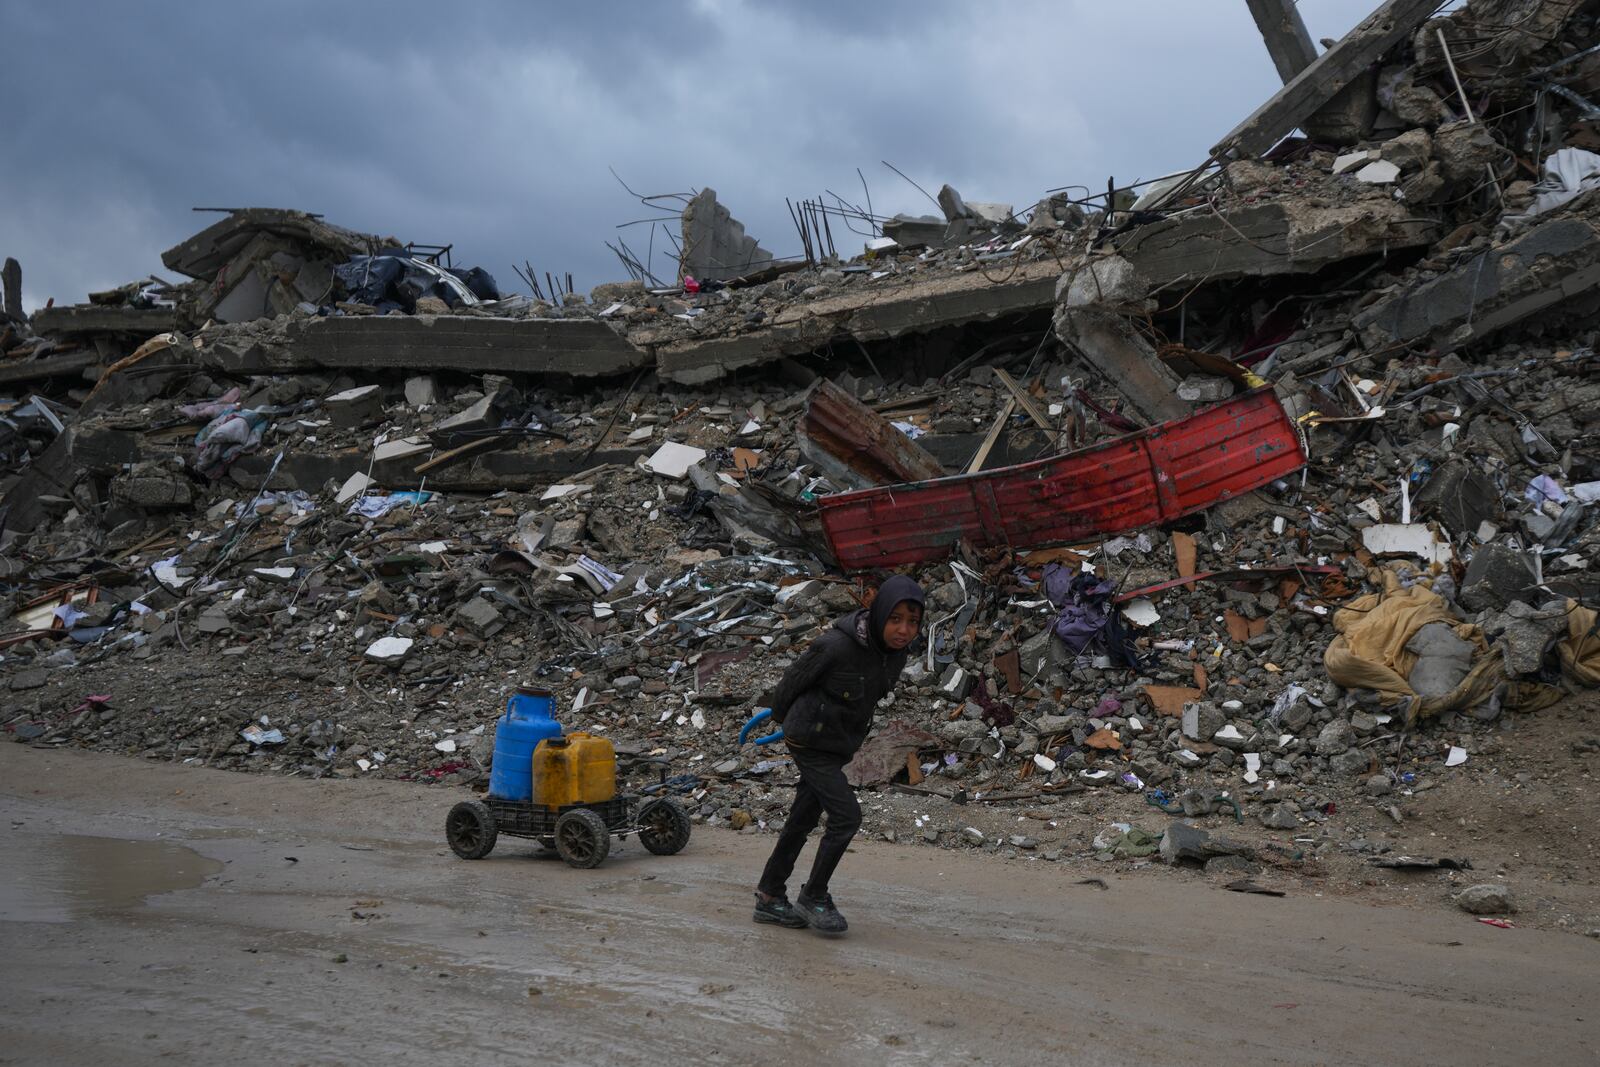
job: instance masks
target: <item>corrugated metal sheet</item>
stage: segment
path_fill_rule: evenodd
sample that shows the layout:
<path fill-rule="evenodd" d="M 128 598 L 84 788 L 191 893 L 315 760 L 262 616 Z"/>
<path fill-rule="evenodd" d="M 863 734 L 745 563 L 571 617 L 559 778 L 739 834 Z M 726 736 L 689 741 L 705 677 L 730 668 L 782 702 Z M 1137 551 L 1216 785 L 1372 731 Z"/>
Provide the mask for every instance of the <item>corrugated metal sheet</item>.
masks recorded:
<path fill-rule="evenodd" d="M 799 435 L 802 452 L 840 487 L 864 487 L 942 477 L 945 470 L 934 457 L 876 412 L 868 408 L 830 381 L 823 380 L 815 387 L 808 402 Z"/>
<path fill-rule="evenodd" d="M 832 495 L 819 500 L 824 530 L 839 564 L 847 570 L 896 566 L 944 557 L 961 538 L 978 547 L 1028 548 L 1122 533 L 1193 513 L 1297 471 L 1307 462 L 1297 431 L 1270 389 L 1259 389 L 1198 413 L 1080 451 L 1032 463 L 979 473 Z"/>

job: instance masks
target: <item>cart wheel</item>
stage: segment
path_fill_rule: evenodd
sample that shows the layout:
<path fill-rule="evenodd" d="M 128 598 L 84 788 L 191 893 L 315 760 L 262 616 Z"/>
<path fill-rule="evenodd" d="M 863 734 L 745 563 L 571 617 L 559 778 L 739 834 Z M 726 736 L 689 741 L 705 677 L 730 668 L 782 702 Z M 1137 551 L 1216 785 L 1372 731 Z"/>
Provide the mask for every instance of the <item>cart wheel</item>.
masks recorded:
<path fill-rule="evenodd" d="M 563 860 L 574 868 L 587 869 L 599 865 L 608 855 L 610 844 L 609 832 L 603 819 L 595 811 L 585 808 L 578 808 L 563 814 L 557 821 L 555 828 L 556 849 Z"/>
<path fill-rule="evenodd" d="M 638 820 L 640 841 L 649 852 L 658 855 L 672 855 L 682 850 L 688 842 L 691 831 L 690 819 L 680 804 L 672 798 L 657 798 L 646 803 L 640 808 Z"/>
<path fill-rule="evenodd" d="M 487 856 L 495 846 L 498 831 L 491 812 L 485 804 L 476 800 L 459 802 L 449 811 L 446 823 L 446 836 L 448 844 L 461 859 L 474 860 Z"/>

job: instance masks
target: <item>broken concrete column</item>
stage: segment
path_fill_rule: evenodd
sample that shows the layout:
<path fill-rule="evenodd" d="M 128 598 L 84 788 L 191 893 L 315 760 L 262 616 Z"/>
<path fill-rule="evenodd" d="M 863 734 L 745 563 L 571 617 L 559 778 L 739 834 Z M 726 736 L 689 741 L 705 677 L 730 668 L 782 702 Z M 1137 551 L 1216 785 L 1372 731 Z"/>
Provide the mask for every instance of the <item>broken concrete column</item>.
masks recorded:
<path fill-rule="evenodd" d="M 0 321 L 24 322 L 26 317 L 22 307 L 21 286 L 21 267 L 16 259 L 8 257 L 0 271 Z"/>
<path fill-rule="evenodd" d="M 775 257 L 745 233 L 743 224 L 732 217 L 728 209 L 717 201 L 715 190 L 705 187 L 683 210 L 681 222 L 683 251 L 680 261 L 680 275 L 702 280 L 725 280 L 743 276 L 775 266 Z"/>
<path fill-rule="evenodd" d="M 1437 0 L 1387 0 L 1355 28 L 1303 70 L 1219 142 L 1211 152 L 1220 159 L 1242 158 L 1261 155 L 1293 130 L 1301 126 L 1346 87 L 1365 75 L 1389 49 L 1400 43 L 1438 7 Z"/>
<path fill-rule="evenodd" d="M 1155 423 L 1183 417 L 1191 408 L 1177 396 L 1179 380 L 1132 325 L 1124 312 L 1145 310 L 1149 284 L 1131 263 L 1117 255 L 1093 260 L 1084 267 L 1064 274 L 1058 283 L 1055 331 L 1062 342 L 1116 384 L 1132 406 L 1147 422 Z"/>

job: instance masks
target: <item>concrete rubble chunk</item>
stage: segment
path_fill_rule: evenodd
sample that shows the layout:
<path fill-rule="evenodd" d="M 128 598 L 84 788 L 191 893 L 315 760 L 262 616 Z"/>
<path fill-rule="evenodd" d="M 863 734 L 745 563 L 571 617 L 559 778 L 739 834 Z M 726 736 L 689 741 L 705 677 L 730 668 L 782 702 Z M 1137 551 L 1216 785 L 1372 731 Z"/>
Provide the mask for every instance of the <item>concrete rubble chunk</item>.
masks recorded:
<path fill-rule="evenodd" d="M 744 226 L 718 200 L 714 189 L 704 188 L 684 207 L 681 220 L 682 242 L 680 274 L 700 280 L 724 280 L 742 277 L 769 269 L 777 264 L 775 257 L 745 232 Z"/>
<path fill-rule="evenodd" d="M 1422 626 L 1406 645 L 1408 651 L 1419 656 L 1407 677 L 1407 682 L 1418 695 L 1425 697 L 1448 695 L 1464 680 L 1470 670 L 1475 653 L 1473 644 L 1456 635 L 1448 624 L 1436 622 Z"/>
<path fill-rule="evenodd" d="M 603 378 L 640 370 L 651 358 L 601 320 L 586 318 L 548 319 L 453 315 L 421 316 L 396 315 L 292 319 L 265 333 L 254 324 L 216 326 L 202 332 L 205 344 L 199 355 L 208 365 L 229 373 L 293 372 L 320 369 L 417 369 L 429 371 L 497 372 Z"/>
<path fill-rule="evenodd" d="M 1406 38 L 1438 8 L 1436 0 L 1387 0 L 1335 44 L 1298 73 L 1289 82 L 1213 147 L 1212 156 L 1225 159 L 1262 154 L 1333 99 L 1338 92 L 1366 73 L 1387 52 Z"/>
<path fill-rule="evenodd" d="M 1359 312 L 1352 321 L 1368 348 L 1425 341 L 1449 352 L 1600 287 L 1600 226 L 1590 217 L 1557 217 L 1537 224 L 1506 244 L 1476 254 L 1435 279 L 1404 288 Z"/>
<path fill-rule="evenodd" d="M 189 479 L 169 465 L 153 462 L 136 463 L 130 470 L 111 479 L 110 489 L 113 499 L 130 507 L 165 510 L 190 507 L 195 497 L 195 486 Z"/>
<path fill-rule="evenodd" d="M 344 428 L 356 428 L 378 421 L 382 416 L 382 398 L 380 388 L 374 384 L 347 389 L 329 396 L 323 402 L 324 407 L 337 426 Z"/>
<path fill-rule="evenodd" d="M 1475 550 L 1462 579 L 1458 596 L 1462 605 L 1469 611 L 1502 610 L 1515 601 L 1536 596 L 1534 574 L 1525 553 L 1506 545 L 1489 543 Z"/>
<path fill-rule="evenodd" d="M 478 637 L 487 638 L 503 629 L 505 625 L 503 615 L 495 605 L 481 596 L 476 596 L 462 604 L 457 610 L 457 615 L 468 628 Z"/>
<path fill-rule="evenodd" d="M 1457 904 L 1462 910 L 1475 915 L 1499 915 L 1512 913 L 1516 910 L 1510 886 L 1498 883 L 1486 883 L 1469 886 L 1460 891 L 1455 898 Z"/>
<path fill-rule="evenodd" d="M 420 375 L 407 378 L 404 385 L 405 396 L 408 404 L 418 408 L 429 406 L 438 402 L 438 391 L 435 379 L 430 375 Z"/>

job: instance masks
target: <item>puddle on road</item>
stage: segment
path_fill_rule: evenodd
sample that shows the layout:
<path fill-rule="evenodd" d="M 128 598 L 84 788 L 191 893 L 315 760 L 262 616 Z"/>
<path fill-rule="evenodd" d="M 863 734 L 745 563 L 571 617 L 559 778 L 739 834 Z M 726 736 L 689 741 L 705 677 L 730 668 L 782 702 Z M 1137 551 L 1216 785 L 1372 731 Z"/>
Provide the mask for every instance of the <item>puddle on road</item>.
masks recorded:
<path fill-rule="evenodd" d="M 100 911 L 115 911 L 137 906 L 153 895 L 200 886 L 207 878 L 223 871 L 224 865 L 183 846 L 168 841 L 134 840 L 73 835 L 17 835 L 6 841 L 6 861 L 0 871 L 0 921 L 65 922 Z"/>

